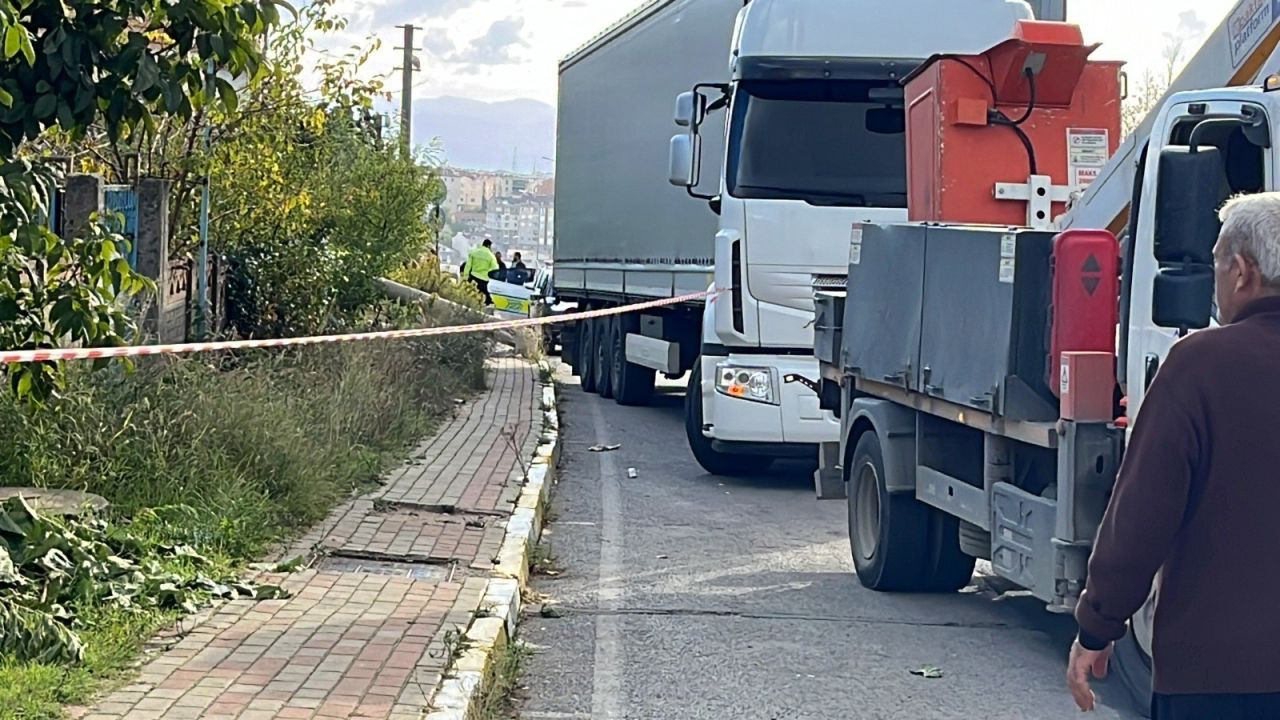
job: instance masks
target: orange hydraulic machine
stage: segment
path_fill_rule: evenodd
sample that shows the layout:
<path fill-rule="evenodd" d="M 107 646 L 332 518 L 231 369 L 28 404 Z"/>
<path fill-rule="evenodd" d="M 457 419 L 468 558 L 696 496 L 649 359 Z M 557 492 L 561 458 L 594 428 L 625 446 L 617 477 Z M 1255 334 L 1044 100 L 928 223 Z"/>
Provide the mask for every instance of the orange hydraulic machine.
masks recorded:
<path fill-rule="evenodd" d="M 1019 21 L 1012 38 L 977 56 L 936 56 L 905 80 L 910 220 L 1049 228 L 1075 193 L 1082 192 L 1106 164 L 1120 143 L 1120 63 L 1088 60 L 1097 46 L 1085 46 L 1080 27 L 1069 23 Z"/>

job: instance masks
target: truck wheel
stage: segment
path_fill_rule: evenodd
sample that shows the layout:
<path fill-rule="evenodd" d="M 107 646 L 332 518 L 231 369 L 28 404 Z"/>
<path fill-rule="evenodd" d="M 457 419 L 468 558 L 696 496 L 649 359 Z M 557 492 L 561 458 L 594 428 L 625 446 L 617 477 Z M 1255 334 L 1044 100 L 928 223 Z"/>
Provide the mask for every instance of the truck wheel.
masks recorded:
<path fill-rule="evenodd" d="M 595 393 L 597 389 L 595 367 L 596 354 L 595 343 L 594 320 L 585 320 L 578 323 L 577 333 L 578 349 L 577 355 L 578 363 L 577 367 L 583 391 L 589 393 Z"/>
<path fill-rule="evenodd" d="M 884 467 L 884 457 L 877 433 L 869 432 L 861 437 L 844 469 L 849 483 L 849 542 L 860 583 L 874 591 L 893 592 L 954 592 L 968 584 L 973 577 L 974 559 L 960 551 L 960 522 L 910 496 L 888 492 L 888 476 Z"/>
<path fill-rule="evenodd" d="M 653 393 L 657 374 L 653 369 L 633 364 L 626 359 L 626 336 L 638 329 L 638 320 L 633 316 L 623 316 L 617 321 L 614 336 L 613 365 L 612 383 L 616 400 L 620 405 L 629 406 L 647 405 L 650 401 Z"/>
<path fill-rule="evenodd" d="M 971 583 L 976 562 L 975 558 L 963 552 L 960 543 L 960 520 L 936 509 L 925 506 L 927 512 L 930 517 L 930 574 L 921 589 L 926 591 L 948 593 L 956 592 Z"/>
<path fill-rule="evenodd" d="M 614 395 L 612 384 L 612 367 L 613 345 L 611 328 L 613 324 L 613 319 L 609 317 L 593 319 L 593 331 L 596 354 L 594 366 L 596 391 L 602 398 L 611 399 Z"/>
<path fill-rule="evenodd" d="M 742 476 L 764 473 L 772 464 L 772 459 L 765 457 L 731 454 L 719 452 L 712 447 L 712 441 L 702 434 L 703 419 L 700 364 L 700 360 L 694 363 L 688 383 L 685 402 L 686 433 L 691 450 L 700 466 L 710 474 L 725 476 Z"/>
<path fill-rule="evenodd" d="M 954 592 L 968 584 L 972 576 L 975 559 L 960 552 L 958 521 L 922 503 L 910 494 L 890 494 L 887 489 L 887 478 L 880 441 L 875 432 L 867 432 L 861 436 L 845 469 L 848 485 L 848 517 L 850 544 L 856 571 L 862 584 L 872 590 L 899 592 Z"/>
<path fill-rule="evenodd" d="M 926 574 L 928 527 L 928 516 L 923 505 L 912 496 L 890 494 L 887 490 L 885 470 L 880 442 L 875 432 L 866 432 L 860 438 L 845 471 L 848 483 L 848 522 L 850 543 L 855 569 L 862 585 L 870 589 L 880 591 L 915 591 L 919 589 Z"/>

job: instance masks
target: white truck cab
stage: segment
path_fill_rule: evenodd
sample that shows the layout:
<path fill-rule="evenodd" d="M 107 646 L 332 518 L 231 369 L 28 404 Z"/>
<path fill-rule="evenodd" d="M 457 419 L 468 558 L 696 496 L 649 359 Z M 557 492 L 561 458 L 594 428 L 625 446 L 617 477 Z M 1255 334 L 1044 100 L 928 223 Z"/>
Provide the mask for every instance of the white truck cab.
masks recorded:
<path fill-rule="evenodd" d="M 1229 196 L 1277 190 L 1276 171 L 1280 151 L 1272 141 L 1272 130 L 1280 120 L 1280 93 L 1265 91 L 1262 86 L 1181 92 L 1171 96 L 1159 111 L 1133 186 L 1137 200 L 1136 225 L 1131 220 L 1123 246 L 1126 258 L 1121 335 L 1126 353 L 1120 361 L 1132 418 L 1140 411 L 1146 389 L 1177 338 L 1205 324 L 1217 324 L 1216 309 L 1212 307 L 1213 270 L 1212 251 L 1217 228 L 1186 226 L 1180 228 L 1169 218 L 1167 206 L 1192 203 L 1185 211 L 1209 217 Z M 1205 161 L 1197 164 L 1178 149 L 1194 143 Z"/>
<path fill-rule="evenodd" d="M 907 0 L 889 4 L 867 0 L 752 0 L 739 13 L 726 84 L 711 78 L 677 100 L 676 123 L 689 130 L 672 139 L 671 181 L 698 197 L 702 122 L 710 112 L 728 113 L 726 148 L 717 196 L 703 196 L 720 215 L 715 245 L 715 289 L 721 293 L 706 304 L 703 322 L 703 346 L 687 410 L 690 445 L 699 461 L 710 473 L 758 472 L 779 457 L 818 458 L 818 446 L 838 441 L 841 423 L 821 408 L 814 388 L 820 371 L 813 353 L 814 291 L 830 284 L 841 287 L 846 276 L 850 235 L 860 224 L 905 221 L 907 200 L 903 94 L 899 82 L 925 60 L 937 54 L 978 52 L 1009 36 L 1017 20 L 1032 18 L 1031 6 L 1020 0 Z M 835 460 L 824 461 L 827 477 L 834 477 Z"/>

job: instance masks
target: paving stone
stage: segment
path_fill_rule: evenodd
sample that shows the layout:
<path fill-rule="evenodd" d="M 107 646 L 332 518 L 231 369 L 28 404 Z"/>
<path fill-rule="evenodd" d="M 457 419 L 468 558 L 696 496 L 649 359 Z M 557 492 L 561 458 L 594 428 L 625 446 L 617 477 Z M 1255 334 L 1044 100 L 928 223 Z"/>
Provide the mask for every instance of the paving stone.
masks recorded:
<path fill-rule="evenodd" d="M 265 645 L 263 634 L 299 646 L 318 636 L 335 639 L 334 653 L 315 658 L 314 670 L 302 675 L 293 659 L 257 659 L 216 680 L 204 676 L 214 671 L 199 652 L 177 663 L 173 672 L 187 685 L 184 693 L 171 687 L 122 690 L 104 699 L 88 716 L 203 718 L 309 717 L 313 709 L 347 718 L 358 709 L 368 718 L 390 718 L 393 698 L 406 690 L 420 660 L 426 659 L 430 638 L 443 634 L 445 617 L 473 611 L 479 605 L 475 588 L 456 583 L 437 583 L 373 575 L 341 576 L 309 571 L 284 578 L 282 583 L 295 597 L 272 605 L 274 612 L 258 612 L 228 625 L 212 638 L 235 637 L 229 656 L 234 658 L 244 647 Z M 342 638 L 356 628 L 387 629 L 385 646 Z M 267 629 L 280 613 L 291 619 L 284 627 L 283 636 Z M 172 658 L 166 653 L 150 661 L 169 665 Z M 424 665 L 423 670 L 431 673 L 433 687 L 440 675 Z M 428 637 L 408 633 L 409 629 L 424 631 Z M 309 714 L 282 712 L 291 707 Z M 304 592 L 317 588 L 328 589 L 324 593 Z M 224 612 L 241 613 L 227 604 Z M 340 613 L 351 620 L 334 621 Z"/>
<path fill-rule="evenodd" d="M 424 711 L 449 662 L 447 635 L 467 627 L 485 595 L 485 578 L 459 576 L 459 582 L 449 582 L 458 568 L 489 570 L 500 549 L 527 465 L 536 450 L 542 419 L 541 388 L 533 365 L 511 358 L 488 363 L 489 390 L 467 401 L 374 495 L 345 503 L 277 558 L 282 559 L 319 551 L 325 556 L 316 568 L 286 576 L 261 572 L 257 581 L 280 584 L 292 594 L 288 599 L 259 602 L 236 600 L 203 612 L 165 634 L 168 649 L 140 668 L 138 681 L 103 698 L 83 716 L 103 720 L 162 718 L 201 720 L 213 718 L 417 718 Z"/>
<path fill-rule="evenodd" d="M 527 464 L 532 456 L 541 419 L 541 386 L 537 383 L 535 367 L 520 360 L 505 357 L 489 363 L 489 390 L 466 404 L 456 416 L 417 450 L 416 459 L 392 474 L 388 483 L 377 496 L 380 500 L 428 507 L 450 507 L 462 511 L 509 512 L 518 493 L 523 464 Z"/>

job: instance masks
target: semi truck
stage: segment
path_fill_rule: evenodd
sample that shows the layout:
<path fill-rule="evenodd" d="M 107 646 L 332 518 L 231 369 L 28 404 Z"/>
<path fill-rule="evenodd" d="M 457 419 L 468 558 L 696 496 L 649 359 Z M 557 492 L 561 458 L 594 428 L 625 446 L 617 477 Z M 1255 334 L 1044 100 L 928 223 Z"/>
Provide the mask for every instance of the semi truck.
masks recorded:
<path fill-rule="evenodd" d="M 585 389 L 625 404 L 644 404 L 652 393 L 657 372 L 674 379 L 689 373 L 684 419 L 689 443 L 697 462 L 714 475 L 758 472 L 780 458 L 800 458 L 819 468 L 819 489 L 838 484 L 838 458 L 819 464 L 819 447 L 839 440 L 839 421 L 818 405 L 818 363 L 813 354 L 814 289 L 842 284 L 849 228 L 858 223 L 906 220 L 906 189 L 901 80 L 931 55 L 976 52 L 1009 35 L 1016 21 L 1034 16 L 1023 0 L 910 0 L 889 4 L 867 0 L 654 0 L 561 62 L 557 168 L 556 289 L 559 296 L 593 309 L 709 291 L 710 297 L 646 313 L 585 321 L 566 336 L 566 356 Z M 1050 16 L 1064 12 L 1062 0 L 1037 3 L 1037 11 Z"/>
<path fill-rule="evenodd" d="M 993 572 L 1062 613 L 1072 612 L 1086 581 L 1089 553 L 1123 457 L 1130 420 L 1140 417 L 1144 396 L 1172 345 L 1188 334 L 1214 325 L 1212 252 L 1218 230 L 1216 211 L 1229 195 L 1278 190 L 1275 136 L 1280 108 L 1280 5 L 1244 0 L 1232 10 L 1147 119 L 1121 144 L 1104 132 L 1116 86 L 1095 82 L 1112 70 L 1086 60 L 1091 51 L 1070 28 L 1023 23 L 1012 39 L 976 56 L 939 58 L 905 83 L 910 223 L 868 223 L 851 231 L 845 287 L 818 294 L 815 354 L 821 360 L 821 405 L 841 418 L 840 440 L 825 449 L 839 459 L 848 507 L 848 531 L 855 570 L 863 586 L 882 591 L 954 591 L 969 583 L 977 560 L 989 561 Z M 1150 697 L 1151 603 L 1131 621 L 1131 632 L 1116 648 L 1120 677 L 1143 703 Z M 1078 128 L 1076 112 L 1095 122 Z"/>

